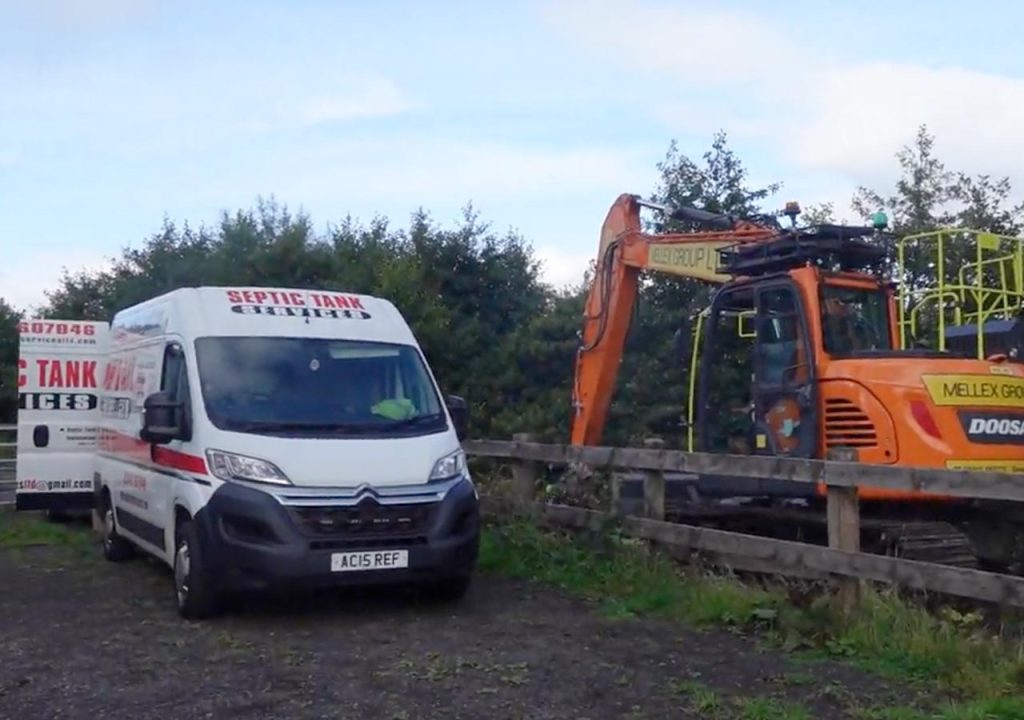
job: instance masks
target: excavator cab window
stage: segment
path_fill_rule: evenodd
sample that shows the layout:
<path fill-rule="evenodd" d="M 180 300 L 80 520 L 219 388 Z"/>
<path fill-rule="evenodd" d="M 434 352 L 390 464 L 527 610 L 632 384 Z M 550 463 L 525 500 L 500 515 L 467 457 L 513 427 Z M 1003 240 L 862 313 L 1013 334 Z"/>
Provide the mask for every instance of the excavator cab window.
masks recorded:
<path fill-rule="evenodd" d="M 757 332 L 758 353 L 760 361 L 759 384 L 779 387 L 788 376 L 794 376 L 801 371 L 807 372 L 799 361 L 800 345 L 803 339 L 800 324 L 800 317 L 796 307 L 794 294 L 790 288 L 784 286 L 770 289 L 760 293 Z"/>
<path fill-rule="evenodd" d="M 852 355 L 862 352 L 892 349 L 888 299 L 883 289 L 826 284 L 821 287 L 821 316 L 824 346 L 825 351 L 834 356 Z"/>
<path fill-rule="evenodd" d="M 705 327 L 705 342 L 696 344 L 698 366 L 696 440 L 698 449 L 707 452 L 738 454 L 751 453 L 753 358 L 753 342 L 749 330 L 754 309 L 754 290 L 750 287 L 726 288 L 715 295 Z"/>
<path fill-rule="evenodd" d="M 816 450 L 817 430 L 815 372 L 805 317 L 796 288 L 791 281 L 771 281 L 757 287 L 757 322 L 753 401 L 755 453 L 801 457 L 811 457 Z"/>

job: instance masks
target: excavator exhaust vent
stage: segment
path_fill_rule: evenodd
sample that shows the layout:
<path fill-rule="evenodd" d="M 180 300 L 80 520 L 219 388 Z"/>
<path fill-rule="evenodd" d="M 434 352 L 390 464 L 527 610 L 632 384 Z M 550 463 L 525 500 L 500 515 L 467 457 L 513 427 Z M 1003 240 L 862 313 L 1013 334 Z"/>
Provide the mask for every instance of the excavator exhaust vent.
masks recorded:
<path fill-rule="evenodd" d="M 867 415 L 852 401 L 845 399 L 827 399 L 825 406 L 825 443 L 827 448 L 839 446 L 867 448 L 877 445 L 877 436 L 875 428 Z"/>

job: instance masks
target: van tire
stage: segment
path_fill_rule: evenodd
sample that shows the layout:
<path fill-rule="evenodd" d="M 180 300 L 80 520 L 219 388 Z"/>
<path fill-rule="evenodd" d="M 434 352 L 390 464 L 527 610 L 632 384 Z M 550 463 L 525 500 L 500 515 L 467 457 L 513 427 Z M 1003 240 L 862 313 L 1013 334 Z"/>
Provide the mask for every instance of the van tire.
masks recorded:
<path fill-rule="evenodd" d="M 102 545 L 104 558 L 112 562 L 124 562 L 134 556 L 134 548 L 129 541 L 119 535 L 116 528 L 116 519 L 109 492 L 103 492 L 102 519 L 103 524 Z"/>
<path fill-rule="evenodd" d="M 196 524 L 190 519 L 185 519 L 177 527 L 175 541 L 175 552 L 173 566 L 173 575 L 176 604 L 179 615 L 183 618 L 191 620 L 205 619 L 215 615 L 221 610 L 221 599 L 210 583 Z"/>
<path fill-rule="evenodd" d="M 52 508 L 48 508 L 46 511 L 46 517 L 49 522 L 54 523 L 66 523 L 69 521 L 70 517 L 65 511 Z"/>

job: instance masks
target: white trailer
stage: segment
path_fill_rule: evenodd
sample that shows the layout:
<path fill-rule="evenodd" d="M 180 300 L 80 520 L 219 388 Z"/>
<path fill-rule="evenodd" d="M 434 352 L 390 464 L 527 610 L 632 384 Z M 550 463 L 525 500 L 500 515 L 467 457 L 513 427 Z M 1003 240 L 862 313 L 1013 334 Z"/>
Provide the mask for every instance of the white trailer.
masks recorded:
<path fill-rule="evenodd" d="M 54 514 L 92 508 L 100 401 L 99 388 L 109 336 L 109 324 L 104 322 L 29 319 L 21 322 L 19 328 L 18 390 L 19 398 L 15 510 L 45 510 Z"/>

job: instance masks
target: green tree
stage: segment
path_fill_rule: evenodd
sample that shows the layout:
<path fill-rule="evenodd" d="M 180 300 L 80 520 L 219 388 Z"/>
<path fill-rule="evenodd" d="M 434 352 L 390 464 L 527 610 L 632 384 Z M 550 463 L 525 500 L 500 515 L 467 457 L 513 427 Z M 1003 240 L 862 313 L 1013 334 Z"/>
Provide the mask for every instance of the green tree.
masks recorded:
<path fill-rule="evenodd" d="M 17 370 L 18 348 L 18 325 L 23 315 L 5 300 L 0 297 L 0 423 L 11 423 L 15 421 L 17 408 Z"/>
<path fill-rule="evenodd" d="M 170 221 L 138 247 L 125 249 L 110 269 L 92 273 L 66 274 L 49 297 L 48 316 L 110 320 L 118 310 L 178 287 L 202 285 L 253 285 L 353 291 L 390 298 L 410 322 L 445 391 L 464 395 L 471 406 L 474 434 L 488 435 L 492 419 L 509 407 L 521 407 L 524 397 L 546 397 L 526 386 L 536 378 L 517 372 L 516 339 L 549 310 L 553 293 L 539 281 L 539 267 L 524 239 L 514 233 L 495 235 L 469 205 L 456 228 L 438 228 L 423 209 L 413 214 L 407 230 L 392 230 L 382 218 L 375 218 L 366 228 L 349 217 L 319 235 L 305 214 L 293 214 L 273 201 L 260 201 L 255 209 L 223 214 L 217 228 L 179 228 Z M 571 364 L 561 371 L 571 377 Z"/>
<path fill-rule="evenodd" d="M 996 178 L 951 170 L 935 155 L 935 138 L 923 124 L 918 129 L 912 144 L 903 147 L 896 154 L 901 172 L 888 195 L 863 187 L 858 188 L 852 200 L 853 209 L 866 221 L 875 211 L 883 210 L 890 216 L 892 233 L 898 238 L 921 233 L 931 233 L 942 228 L 959 228 L 1016 236 L 1021 231 L 1024 203 L 1013 205 L 1010 200 L 1012 189 L 1008 177 Z M 939 263 L 938 244 L 933 238 L 904 242 L 904 262 L 901 270 L 896 240 L 889 244 L 888 272 L 900 282 L 905 293 L 914 300 L 905 300 L 905 306 L 920 305 L 920 325 L 915 334 L 919 342 L 934 344 L 939 310 L 938 295 L 930 292 L 938 285 Z M 977 242 L 966 237 L 946 235 L 942 250 L 943 282 L 957 284 L 962 273 L 970 273 L 977 256 Z M 964 293 L 959 302 L 961 308 L 969 312 L 977 308 L 974 293 Z M 992 288 L 998 282 L 995 266 L 987 266 L 985 285 Z M 963 275 L 964 283 L 973 281 L 973 274 Z M 947 321 L 953 317 L 946 306 Z"/>
<path fill-rule="evenodd" d="M 896 154 L 902 174 L 897 178 L 894 189 L 887 197 L 879 192 L 862 186 L 854 194 L 852 205 L 856 213 L 866 220 L 876 211 L 885 210 L 889 216 L 893 232 L 899 236 L 932 230 L 953 223 L 955 215 L 948 210 L 948 204 L 954 199 L 955 177 L 934 154 L 934 139 L 925 126 L 920 126 L 912 145 L 904 146 Z"/>
<path fill-rule="evenodd" d="M 572 412 L 572 386 L 587 288 L 583 284 L 550 295 L 542 311 L 533 316 L 520 331 L 506 336 L 499 355 L 513 359 L 503 365 L 503 376 L 497 380 L 505 390 L 502 400 L 491 408 L 494 415 L 492 427 L 496 437 L 505 438 L 516 432 L 531 431 L 542 441 L 565 443 L 569 437 Z"/>
<path fill-rule="evenodd" d="M 684 440 L 684 421 L 688 396 L 689 356 L 683 350 L 688 347 L 694 315 L 707 305 L 714 286 L 703 281 L 652 272 L 642 276 L 637 308 L 628 338 L 606 435 L 608 442 L 627 443 L 653 431 L 663 435 L 673 444 Z M 730 145 L 725 132 L 717 132 L 699 162 L 681 152 L 676 141 L 671 141 L 664 159 L 657 164 L 659 182 L 649 197 L 651 201 L 673 207 L 687 206 L 746 219 L 765 219 L 763 203 L 781 188 L 780 182 L 758 187 L 750 186 L 747 169 Z M 647 225 L 653 232 L 689 232 L 707 229 L 691 222 L 657 217 Z"/>
<path fill-rule="evenodd" d="M 838 222 L 835 216 L 835 211 L 833 203 L 829 202 L 823 202 L 809 205 L 801 209 L 801 214 L 798 220 L 799 224 L 807 226 L 825 224 L 837 224 Z"/>
<path fill-rule="evenodd" d="M 680 152 L 676 140 L 671 140 L 664 158 L 656 166 L 660 176 L 658 185 L 650 196 L 651 201 L 673 207 L 694 207 L 711 212 L 728 214 L 748 219 L 764 215 L 762 203 L 781 189 L 782 184 L 778 182 L 754 189 L 748 185 L 748 171 L 736 153 L 729 147 L 727 134 L 721 130 L 713 136 L 711 147 L 702 154 L 702 165 Z M 672 219 L 655 222 L 652 227 L 657 231 L 688 232 L 703 229 L 690 221 Z"/>

